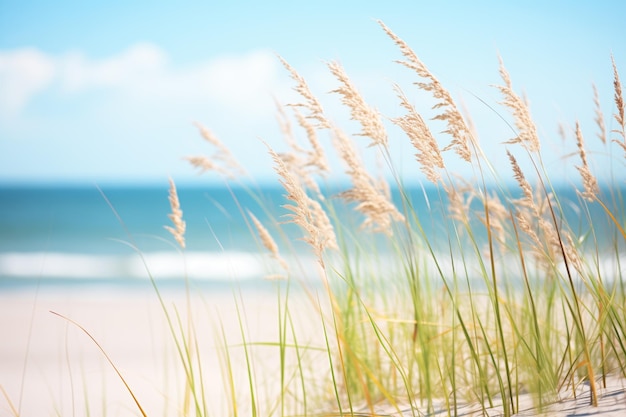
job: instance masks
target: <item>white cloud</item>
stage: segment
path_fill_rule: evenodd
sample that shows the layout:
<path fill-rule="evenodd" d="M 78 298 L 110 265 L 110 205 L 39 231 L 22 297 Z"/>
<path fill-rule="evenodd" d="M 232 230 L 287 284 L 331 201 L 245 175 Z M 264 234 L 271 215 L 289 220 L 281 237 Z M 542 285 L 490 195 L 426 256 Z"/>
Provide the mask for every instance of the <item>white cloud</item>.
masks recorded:
<path fill-rule="evenodd" d="M 34 48 L 26 48 L 13 51 L 0 52 L 0 115 L 5 115 L 9 118 L 16 117 L 22 110 L 33 96 L 50 84 L 54 77 L 56 69 L 53 61 L 50 57 Z"/>
<path fill-rule="evenodd" d="M 155 75 L 165 76 L 167 69 L 167 57 L 161 49 L 154 45 L 145 43 L 134 45 L 118 55 L 103 60 L 91 61 L 80 53 L 71 53 L 58 60 L 59 71 L 62 85 L 67 92 L 78 92 L 96 88 L 127 88 L 135 83 L 140 82 L 147 77 L 153 80 Z"/>
<path fill-rule="evenodd" d="M 278 91 L 287 89 L 286 73 L 282 72 L 276 57 L 270 51 L 260 50 L 240 55 L 221 56 L 182 67 L 173 65 L 169 60 L 166 52 L 154 44 L 140 43 L 132 46 L 116 55 L 101 59 L 92 59 L 78 51 L 54 57 L 35 49 L 22 49 L 0 53 L 0 115 L 4 119 L 15 119 L 19 117 L 33 98 L 51 87 L 58 87 L 54 94 L 60 91 L 67 96 L 76 96 L 94 91 L 105 92 L 123 107 L 128 100 L 152 103 L 163 100 L 163 105 L 173 105 L 199 101 L 255 114 L 261 113 L 267 115 L 271 94 Z"/>

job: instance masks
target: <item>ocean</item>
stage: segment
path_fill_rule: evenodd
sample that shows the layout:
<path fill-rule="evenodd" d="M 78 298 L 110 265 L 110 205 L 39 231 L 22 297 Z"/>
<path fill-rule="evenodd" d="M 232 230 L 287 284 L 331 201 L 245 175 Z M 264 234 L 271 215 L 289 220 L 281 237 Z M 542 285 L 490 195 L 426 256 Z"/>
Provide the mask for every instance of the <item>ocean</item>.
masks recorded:
<path fill-rule="evenodd" d="M 164 226 L 170 225 L 167 183 L 162 186 L 0 186 L 0 290 L 32 285 L 69 286 L 107 285 L 111 286 L 148 285 L 151 277 L 163 285 L 179 285 L 187 278 L 200 285 L 225 286 L 234 281 L 242 285 L 262 285 L 272 266 L 267 253 L 255 237 L 256 233 L 249 225 L 247 210 L 251 212 L 265 224 L 281 246 L 287 243 L 291 246 L 285 256 L 290 263 L 297 257 L 312 262 L 312 252 L 301 240 L 302 232 L 293 224 L 283 225 L 284 235 L 269 226 L 277 221 L 286 221 L 284 190 L 278 186 L 260 188 L 251 193 L 249 189 L 214 186 L 179 186 L 178 192 L 184 219 L 187 225 L 185 251 L 180 250 Z M 611 250 L 615 230 L 598 204 L 589 205 L 589 216 L 574 203 L 578 200 L 574 191 L 559 191 L 568 223 L 578 228 L 583 236 L 588 227 L 586 217 L 604 219 L 594 224 L 597 240 L 610 243 L 603 249 Z M 415 211 L 427 235 L 440 235 L 443 231 L 445 210 L 441 210 L 442 199 L 436 189 L 409 188 Z M 358 222 L 353 214 L 348 215 L 340 210 L 339 218 L 349 221 Z"/>
<path fill-rule="evenodd" d="M 256 280 L 265 273 L 262 252 L 244 218 L 243 207 L 264 220 L 262 203 L 255 200 L 247 190 L 222 187 L 179 187 L 178 192 L 184 219 L 187 225 L 185 251 L 180 250 L 164 226 L 171 225 L 168 215 L 170 211 L 167 186 L 8 186 L 0 187 L 0 288 L 24 285 L 78 285 L 93 284 L 130 285 L 148 281 L 150 275 L 161 282 L 182 282 L 185 276 L 191 279 L 219 284 L 233 280 L 244 281 Z M 278 188 L 262 189 L 266 201 L 281 201 L 283 192 Z"/>

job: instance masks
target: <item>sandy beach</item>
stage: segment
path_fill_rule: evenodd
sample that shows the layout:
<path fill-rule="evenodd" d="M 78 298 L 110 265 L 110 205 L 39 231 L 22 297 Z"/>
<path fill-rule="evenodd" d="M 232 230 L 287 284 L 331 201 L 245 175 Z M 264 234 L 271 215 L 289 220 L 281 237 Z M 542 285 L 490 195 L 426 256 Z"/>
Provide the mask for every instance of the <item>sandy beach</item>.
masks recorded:
<path fill-rule="evenodd" d="M 125 378 L 147 415 L 181 415 L 185 404 L 183 371 L 161 307 L 154 292 L 148 289 L 92 288 L 36 289 L 8 291 L 0 294 L 0 331 L 3 336 L 0 345 L 0 383 L 6 393 L 0 401 L 0 416 L 13 416 L 16 410 L 20 416 L 127 415 L 140 415 L 136 405 L 111 366 L 89 337 L 75 326 L 50 312 L 54 311 L 74 320 L 90 332 L 105 350 Z M 234 378 L 239 382 L 236 389 L 241 415 L 249 415 L 246 364 L 241 347 L 242 338 L 237 309 L 247 317 L 245 330 L 247 341 L 270 342 L 278 340 L 278 306 L 276 293 L 268 289 L 258 291 L 246 290 L 238 294 L 228 290 L 194 293 L 191 304 L 202 366 L 204 390 L 208 408 L 218 415 L 228 415 L 227 393 L 220 364 L 219 347 L 222 343 L 216 330 L 223 327 L 224 335 L 231 347 Z M 589 389 L 582 385 L 574 399 L 571 392 L 563 394 L 562 401 L 545 409 L 545 415 L 564 416 L 621 416 L 626 414 L 626 389 L 623 379 L 609 378 L 607 389 L 602 389 L 598 408 L 589 406 Z M 256 346 L 253 361 L 258 401 L 270 405 L 280 386 L 277 372 L 278 350 L 275 346 Z M 290 303 L 303 335 L 322 337 L 314 325 L 315 314 L 302 294 L 291 294 Z M 163 290 L 162 297 L 172 312 L 178 311 L 185 323 L 187 301 L 183 290 Z M 519 407 L 521 417 L 539 415 L 530 398 L 521 395 Z M 381 404 L 374 410 L 381 415 L 417 415 L 408 407 L 397 410 Z M 477 404 L 466 404 L 458 408 L 462 416 L 482 415 Z M 496 406 L 488 412 L 489 416 L 504 415 Z M 354 407 L 364 415 L 370 415 L 371 409 Z M 313 345 L 316 341 L 301 339 L 299 343 Z M 442 407 L 437 415 L 446 415 Z"/>
<path fill-rule="evenodd" d="M 88 408 L 92 415 L 140 415 L 133 400 L 103 355 L 85 333 L 49 311 L 56 312 L 74 320 L 86 329 L 100 344 L 121 372 L 148 415 L 179 415 L 184 399 L 184 384 L 182 367 L 162 309 L 154 292 L 148 289 L 143 290 L 58 288 L 53 290 L 27 290 L 11 291 L 0 294 L 0 334 L 0 383 L 12 404 L 3 396 L 0 400 L 0 416 L 12 416 L 12 406 L 23 416 L 71 415 L 86 415 Z M 192 310 L 204 377 L 204 390 L 211 408 L 226 413 L 224 401 L 224 386 L 216 347 L 221 345 L 225 336 L 229 344 L 241 346 L 242 337 L 236 305 L 247 318 L 245 332 L 249 341 L 277 341 L 277 295 L 270 290 L 246 290 L 236 296 L 228 290 L 193 295 Z M 275 364 L 277 348 L 264 347 L 253 364 L 259 376 L 257 383 L 264 391 L 276 381 L 276 372 L 264 372 L 263 368 Z M 162 295 L 173 316 L 178 310 L 182 322 L 186 323 L 187 305 L 184 290 L 165 290 Z M 246 381 L 245 361 L 237 355 L 243 349 L 235 347 L 231 351 L 234 367 L 235 378 Z M 219 323 L 223 325 L 224 337 L 218 335 Z M 242 388 L 242 398 L 246 395 Z"/>

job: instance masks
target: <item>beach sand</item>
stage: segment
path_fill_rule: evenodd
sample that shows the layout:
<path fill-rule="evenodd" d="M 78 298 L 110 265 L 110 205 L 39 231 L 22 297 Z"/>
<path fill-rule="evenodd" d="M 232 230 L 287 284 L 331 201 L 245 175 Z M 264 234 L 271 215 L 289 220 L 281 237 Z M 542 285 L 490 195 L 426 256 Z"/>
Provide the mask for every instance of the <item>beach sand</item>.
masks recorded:
<path fill-rule="evenodd" d="M 148 415 L 179 415 L 184 403 L 184 372 L 164 314 L 155 292 L 150 289 L 90 288 L 36 289 L 0 292 L 0 335 L 0 382 L 12 406 L 3 395 L 0 399 L 0 416 L 12 416 L 11 406 L 17 408 L 22 416 L 58 415 L 63 416 L 86 415 L 87 407 L 92 415 L 140 415 L 132 398 L 110 364 L 92 340 L 78 328 L 50 312 L 54 311 L 76 321 L 95 338 L 118 368 Z M 247 394 L 247 373 L 243 351 L 239 314 L 246 317 L 245 336 L 248 341 L 269 342 L 278 340 L 278 311 L 277 292 L 270 290 L 243 290 L 240 294 L 224 288 L 218 291 L 194 292 L 191 303 L 193 326 L 196 331 L 202 367 L 205 395 L 210 409 L 227 416 L 225 383 L 220 370 L 219 349 L 225 339 L 234 348 L 230 349 L 234 377 L 238 381 L 237 396 L 244 404 Z M 256 384 L 269 394 L 278 381 L 275 368 L 278 356 L 278 348 L 271 346 L 257 346 L 253 365 L 258 376 Z M 187 304 L 184 290 L 162 290 L 163 298 L 173 320 L 179 314 L 186 330 Z M 308 329 L 310 324 L 297 324 L 302 329 Z"/>
<path fill-rule="evenodd" d="M 125 378 L 147 415 L 152 416 L 182 415 L 185 402 L 184 373 L 162 309 L 153 290 L 98 287 L 11 290 L 0 293 L 0 384 L 6 393 L 0 397 L 0 417 L 13 416 L 12 406 L 24 417 L 93 415 L 98 416 L 140 415 L 137 407 L 121 381 L 94 342 L 77 327 L 50 312 L 54 311 L 74 320 L 90 332 L 106 352 Z M 247 341 L 274 342 L 278 340 L 278 311 L 277 292 L 270 290 L 245 290 L 240 293 L 223 290 L 194 292 L 190 305 L 199 348 L 207 406 L 213 415 L 229 415 L 228 393 L 220 364 L 219 347 L 225 338 L 231 346 L 230 350 L 240 415 L 249 415 L 249 387 L 238 312 L 246 317 L 244 330 Z M 581 386 L 576 400 L 570 393 L 564 393 L 562 401 L 546 409 L 544 415 L 565 416 L 626 416 L 626 393 L 624 379 L 611 378 L 607 389 L 602 389 L 599 408 L 589 406 L 589 389 Z M 264 407 L 260 415 L 271 409 L 278 415 L 276 401 L 280 387 L 277 346 L 259 345 L 252 347 L 257 402 Z M 298 344 L 316 346 L 323 342 L 319 317 L 303 294 L 291 294 L 290 304 L 296 326 L 302 330 Z M 161 292 L 172 317 L 177 312 L 187 324 L 187 304 L 184 291 L 171 289 Z M 381 405 L 375 408 L 379 415 L 416 415 L 408 408 L 397 410 Z M 538 415 L 530 399 L 521 396 L 519 409 L 522 416 Z M 463 416 L 482 415 L 477 404 L 466 404 L 459 409 Z M 310 357 L 311 363 L 324 362 L 324 353 L 312 352 L 320 358 Z M 487 412 L 489 416 L 503 415 L 497 407 Z M 322 393 L 325 385 L 323 379 L 319 384 Z M 366 407 L 361 415 L 369 415 Z M 448 415 L 443 411 L 435 415 Z"/>

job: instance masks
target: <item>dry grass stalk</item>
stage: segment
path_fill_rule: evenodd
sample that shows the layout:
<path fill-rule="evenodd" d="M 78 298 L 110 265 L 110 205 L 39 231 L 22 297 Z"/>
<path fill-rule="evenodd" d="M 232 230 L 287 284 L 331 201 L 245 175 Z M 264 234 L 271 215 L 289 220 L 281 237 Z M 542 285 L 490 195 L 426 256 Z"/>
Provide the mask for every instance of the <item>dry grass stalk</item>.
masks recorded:
<path fill-rule="evenodd" d="M 422 171 L 433 184 L 437 184 L 441 178 L 441 176 L 438 170 L 444 168 L 444 162 L 438 145 L 430 130 L 422 118 L 408 100 L 401 90 L 399 86 L 394 86 L 399 98 L 402 106 L 407 110 L 407 114 L 398 118 L 392 119 L 392 122 L 398 126 L 406 133 L 415 149 L 418 151 L 415 155 Z"/>
<path fill-rule="evenodd" d="M 395 61 L 398 63 L 414 71 L 421 77 L 427 80 L 426 82 L 419 82 L 415 84 L 422 90 L 430 92 L 439 102 L 432 107 L 435 109 L 443 108 L 444 112 L 434 117 L 435 120 L 440 120 L 446 123 L 448 128 L 443 132 L 451 135 L 453 139 L 450 144 L 442 150 L 446 151 L 452 148 L 464 161 L 471 162 L 471 153 L 469 145 L 473 139 L 471 131 L 467 126 L 451 95 L 434 76 L 419 59 L 412 49 L 400 38 L 387 27 L 382 21 L 377 21 L 383 29 L 399 48 L 406 61 Z"/>
<path fill-rule="evenodd" d="M 337 93 L 342 96 L 341 102 L 350 109 L 352 119 L 359 122 L 362 127 L 362 131 L 357 135 L 369 137 L 372 141 L 369 146 L 373 146 L 378 145 L 383 146 L 387 146 L 388 138 L 379 112 L 369 106 L 347 76 L 342 66 L 336 62 L 332 62 L 328 64 L 331 73 L 343 84 L 338 88 L 330 92 Z"/>
<path fill-rule="evenodd" d="M 493 193 L 485 195 L 483 198 L 483 204 L 487 206 L 489 211 L 489 227 L 491 228 L 491 232 L 497 241 L 504 245 L 507 239 L 507 232 L 506 225 L 510 218 L 510 212 L 504 205 L 495 191 Z M 487 226 L 486 217 L 481 215 L 479 218 L 484 225 Z"/>
<path fill-rule="evenodd" d="M 324 198 L 319 186 L 307 168 L 308 168 L 306 161 L 296 152 L 285 152 L 278 154 L 293 177 L 299 181 L 299 183 L 307 189 L 313 191 L 320 199 Z"/>
<path fill-rule="evenodd" d="M 176 187 L 174 182 L 170 177 L 169 184 L 170 182 L 169 195 L 169 200 L 171 208 L 171 212 L 168 216 L 175 227 L 164 226 L 173 236 L 181 248 L 185 249 L 185 236 L 186 224 L 183 220 L 183 214 L 180 205 Z"/>
<path fill-rule="evenodd" d="M 190 163 L 193 167 L 197 169 L 202 173 L 212 171 L 214 171 L 227 176 L 231 174 L 225 170 L 219 165 L 209 158 L 202 156 L 192 156 L 183 158 Z"/>
<path fill-rule="evenodd" d="M 230 178 L 245 174 L 245 171 L 227 147 L 208 129 L 196 121 L 195 126 L 198 128 L 203 139 L 216 148 L 215 153 L 209 158 L 201 156 L 197 156 L 185 157 L 184 159 L 191 163 L 194 167 L 199 169 L 201 173 L 208 171 L 216 171 Z"/>
<path fill-rule="evenodd" d="M 333 227 L 325 212 L 319 203 L 308 196 L 300 183 L 289 170 L 281 156 L 268 146 L 269 152 L 275 164 L 275 170 L 280 177 L 280 181 L 287 192 L 286 198 L 294 203 L 293 205 L 287 205 L 284 207 L 293 213 L 289 217 L 292 222 L 304 229 L 306 236 L 302 239 L 312 247 L 319 261 L 322 262 L 322 256 L 325 249 L 337 249 L 338 247 Z"/>
<path fill-rule="evenodd" d="M 579 122 L 577 120 L 575 134 L 576 132 L 577 145 L 582 163 L 582 166 L 576 166 L 576 168 L 579 172 L 583 181 L 584 192 L 580 195 L 589 201 L 594 201 L 599 191 L 598 182 L 591 172 L 588 162 L 585 148 L 584 147 L 584 141 Z"/>
<path fill-rule="evenodd" d="M 533 190 L 530 184 L 526 179 L 524 174 L 519 166 L 515 157 L 507 150 L 508 157 L 511 164 L 515 179 L 523 192 L 523 198 L 515 201 L 517 208 L 515 215 L 521 230 L 528 235 L 535 244 L 537 252 L 544 253 L 545 249 L 544 241 L 539 238 L 534 226 L 539 226 L 539 230 L 542 230 L 544 235 L 547 235 L 548 240 L 552 240 L 553 230 L 548 223 L 544 220 L 542 211 L 539 206 L 535 201 Z"/>
<path fill-rule="evenodd" d="M 562 258 L 563 251 L 568 261 L 572 262 L 576 265 L 580 263 L 579 257 L 574 247 L 569 245 L 564 241 L 573 241 L 566 230 L 558 230 L 554 224 L 550 213 L 556 205 L 551 194 L 545 196 L 541 189 L 537 189 L 537 195 L 534 194 L 532 188 L 526 179 L 515 158 L 511 153 L 507 151 L 508 156 L 511 163 L 515 178 L 523 192 L 524 196 L 522 199 L 515 201 L 517 207 L 515 215 L 521 230 L 530 237 L 535 246 L 533 250 L 538 260 L 550 265 L 557 259 Z M 561 239 L 562 234 L 565 238 Z M 541 238 L 538 233 L 541 232 Z"/>
<path fill-rule="evenodd" d="M 311 92 L 304 78 L 297 73 L 280 55 L 279 58 L 284 67 L 288 70 L 292 78 L 298 84 L 293 88 L 297 93 L 305 99 L 305 103 L 301 103 L 291 104 L 291 106 L 305 108 L 311 113 L 305 117 L 317 121 L 316 129 L 330 128 L 331 125 L 326 118 L 322 107 L 318 100 Z"/>
<path fill-rule="evenodd" d="M 294 107 L 294 115 L 295 115 L 299 125 L 305 130 L 308 140 L 312 150 L 307 152 L 306 166 L 314 167 L 319 175 L 327 175 L 330 171 L 326 156 L 323 148 L 319 142 L 315 127 Z"/>
<path fill-rule="evenodd" d="M 275 241 L 269 232 L 265 227 L 252 212 L 248 211 L 248 214 L 252 221 L 256 229 L 262 244 L 269 251 L 271 256 L 277 261 L 284 270 L 288 270 L 288 266 L 286 261 L 282 258 L 279 252 L 278 247 Z"/>
<path fill-rule="evenodd" d="M 614 98 L 616 106 L 616 112 L 614 117 L 618 124 L 619 128 L 611 131 L 621 136 L 622 140 L 614 140 L 626 153 L 626 121 L 625 117 L 626 105 L 623 98 L 621 83 L 613 55 L 611 58 L 614 74 Z"/>
<path fill-rule="evenodd" d="M 465 224 L 468 222 L 470 204 L 473 197 L 468 187 L 460 187 L 449 184 L 443 184 L 442 186 L 448 198 L 448 208 L 447 210 L 449 218 Z"/>
<path fill-rule="evenodd" d="M 523 203 L 528 207 L 534 207 L 537 212 L 538 212 L 535 205 L 532 187 L 530 185 L 518 164 L 516 159 L 507 149 L 507 154 L 513 170 L 514 177 L 517 182 L 522 190 L 524 195 Z"/>
<path fill-rule="evenodd" d="M 311 174 L 317 174 L 322 176 L 326 176 L 330 170 L 322 147 L 318 140 L 316 131 L 313 125 L 294 107 L 292 108 L 299 125 L 306 131 L 308 141 L 311 146 L 310 150 L 306 149 L 298 144 L 286 114 L 281 106 L 278 106 L 278 119 L 285 141 L 293 151 L 286 153 L 280 153 L 279 155 L 290 171 L 305 186 L 316 193 L 318 197 L 323 199 L 323 196 L 316 181 Z"/>
<path fill-rule="evenodd" d="M 288 116 L 285 111 L 284 107 L 275 97 L 274 99 L 277 113 L 276 114 L 276 118 L 281 132 L 284 139 L 292 148 L 297 146 L 294 135 L 290 120 Z"/>
<path fill-rule="evenodd" d="M 334 129 L 334 143 L 338 153 L 347 166 L 346 172 L 351 178 L 353 186 L 350 190 L 340 193 L 340 197 L 348 201 L 357 203 L 356 210 L 365 215 L 365 219 L 362 225 L 363 228 L 369 228 L 373 231 L 393 235 L 392 222 L 397 221 L 404 222 L 404 217 L 391 201 L 384 188 L 368 174 L 351 142 L 341 130 Z"/>
<path fill-rule="evenodd" d="M 525 100 L 516 94 L 513 90 L 511 81 L 509 75 L 504 66 L 503 60 L 499 57 L 500 67 L 500 74 L 504 82 L 504 86 L 496 86 L 504 96 L 504 101 L 500 103 L 511 109 L 514 117 L 516 127 L 519 131 L 518 136 L 504 143 L 513 144 L 519 143 L 531 152 L 539 152 L 540 148 L 540 143 L 535 125 L 532 119 L 528 105 Z"/>
<path fill-rule="evenodd" d="M 594 120 L 599 130 L 597 136 L 603 144 L 606 144 L 607 137 L 606 130 L 603 113 L 601 108 L 598 90 L 595 84 L 592 84 L 593 92 L 593 98 L 595 110 L 595 115 Z"/>

